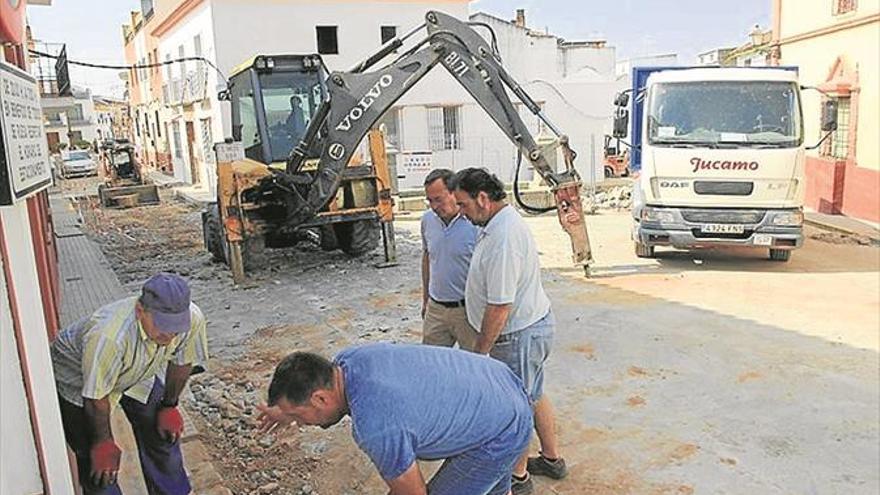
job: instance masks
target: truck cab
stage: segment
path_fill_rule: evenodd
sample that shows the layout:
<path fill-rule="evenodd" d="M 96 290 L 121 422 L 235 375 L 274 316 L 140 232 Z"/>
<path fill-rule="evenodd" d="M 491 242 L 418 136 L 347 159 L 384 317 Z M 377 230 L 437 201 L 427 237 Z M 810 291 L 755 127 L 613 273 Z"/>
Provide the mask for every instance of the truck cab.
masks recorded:
<path fill-rule="evenodd" d="M 796 69 L 785 68 L 634 68 L 631 169 L 640 171 L 634 194 L 632 237 L 639 257 L 653 257 L 655 245 L 688 249 L 717 246 L 748 246 L 768 250 L 771 260 L 788 261 L 791 251 L 802 246 L 805 153 L 800 91 Z M 627 127 L 620 120 L 628 117 L 620 104 L 629 98 L 618 96 L 616 132 Z"/>

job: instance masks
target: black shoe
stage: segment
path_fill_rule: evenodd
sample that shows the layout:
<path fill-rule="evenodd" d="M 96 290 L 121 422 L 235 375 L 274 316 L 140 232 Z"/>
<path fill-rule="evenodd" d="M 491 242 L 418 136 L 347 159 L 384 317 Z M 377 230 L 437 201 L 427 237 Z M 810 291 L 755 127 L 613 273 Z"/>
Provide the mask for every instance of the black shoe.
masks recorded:
<path fill-rule="evenodd" d="M 560 457 L 554 461 L 547 460 L 542 454 L 537 457 L 529 457 L 527 465 L 527 471 L 533 475 L 544 476 L 558 480 L 565 478 L 568 473 L 564 459 Z"/>
<path fill-rule="evenodd" d="M 511 491 L 512 495 L 531 495 L 534 489 L 533 482 L 530 475 L 527 474 L 526 478 L 523 480 L 518 479 L 515 475 L 511 477 Z"/>

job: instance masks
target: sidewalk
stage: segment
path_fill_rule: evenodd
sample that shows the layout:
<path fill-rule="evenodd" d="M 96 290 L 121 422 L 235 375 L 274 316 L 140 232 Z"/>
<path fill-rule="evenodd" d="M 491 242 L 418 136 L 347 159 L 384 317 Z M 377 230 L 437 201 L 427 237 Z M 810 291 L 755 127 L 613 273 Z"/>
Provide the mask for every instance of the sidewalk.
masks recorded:
<path fill-rule="evenodd" d="M 201 185 L 191 185 L 183 183 L 174 178 L 157 171 L 149 171 L 149 177 L 157 186 L 165 188 L 170 188 L 173 192 L 174 197 L 195 205 L 200 206 L 216 201 L 216 198 L 208 191 L 207 186 Z"/>
<path fill-rule="evenodd" d="M 122 286 L 97 244 L 87 238 L 80 228 L 81 218 L 69 199 L 58 196 L 50 196 L 50 202 L 52 211 L 58 256 L 61 287 L 61 325 L 64 327 L 104 305 L 128 294 Z M 186 429 L 181 440 L 186 467 L 189 473 L 194 495 L 231 495 L 230 491 L 222 486 L 222 478 L 218 475 L 210 461 L 210 456 L 186 411 L 182 408 Z M 112 420 L 113 436 L 123 452 L 119 483 L 121 490 L 127 495 L 148 495 L 140 470 L 135 441 L 130 427 L 120 409 L 116 407 Z"/>
<path fill-rule="evenodd" d="M 876 242 L 880 241 L 880 229 L 875 225 L 856 219 L 842 215 L 834 215 L 821 213 L 813 211 L 805 211 L 805 223 L 824 229 L 841 233 L 861 236 L 869 238 Z"/>

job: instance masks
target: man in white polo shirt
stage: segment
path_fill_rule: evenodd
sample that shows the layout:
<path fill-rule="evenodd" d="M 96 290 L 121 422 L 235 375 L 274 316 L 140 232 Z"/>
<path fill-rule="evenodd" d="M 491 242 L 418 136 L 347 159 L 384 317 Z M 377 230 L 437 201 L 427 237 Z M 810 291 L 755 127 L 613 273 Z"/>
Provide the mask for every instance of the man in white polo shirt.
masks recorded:
<path fill-rule="evenodd" d="M 430 207 L 421 218 L 421 229 L 423 249 L 422 264 L 422 298 L 423 344 L 451 347 L 457 342 L 462 350 L 473 350 L 477 339 L 477 331 L 469 324 L 465 310 L 465 287 L 469 264 L 476 240 L 477 230 L 471 222 L 461 214 L 455 200 L 447 185 L 454 173 L 447 169 L 436 169 L 429 173 L 424 182 L 426 198 Z"/>
<path fill-rule="evenodd" d="M 540 456 L 530 458 L 526 451 L 514 467 L 512 489 L 513 495 L 525 495 L 533 491 L 530 473 L 560 479 L 568 475 L 565 463 L 559 452 L 555 429 L 555 420 L 551 404 L 543 392 L 544 364 L 551 350 L 555 323 L 550 302 L 542 287 L 539 259 L 535 241 L 523 219 L 513 207 L 506 204 L 504 186 L 498 178 L 484 169 L 469 168 L 458 172 L 449 185 L 462 212 L 474 225 L 482 227 L 471 261 L 466 284 L 466 308 L 469 322 L 480 331 L 475 350 L 506 363 L 522 380 L 533 404 L 536 430 L 541 444 Z"/>

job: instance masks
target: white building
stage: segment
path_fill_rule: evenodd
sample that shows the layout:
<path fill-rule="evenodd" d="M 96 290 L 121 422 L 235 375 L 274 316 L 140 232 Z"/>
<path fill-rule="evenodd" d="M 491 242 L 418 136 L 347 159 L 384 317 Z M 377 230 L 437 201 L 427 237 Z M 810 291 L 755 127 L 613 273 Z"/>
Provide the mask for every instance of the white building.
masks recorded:
<path fill-rule="evenodd" d="M 630 58 L 617 61 L 615 72 L 617 81 L 621 81 L 625 78 L 631 79 L 632 75 L 632 69 L 635 67 L 663 67 L 678 66 L 678 54 L 662 54 L 660 55 L 649 55 Z"/>
<path fill-rule="evenodd" d="M 471 15 L 469 20 L 485 23 L 492 27 L 497 37 L 499 49 L 505 68 L 542 107 L 545 115 L 564 133 L 569 136 L 571 147 L 578 152 L 577 168 L 586 182 L 603 180 L 602 157 L 603 136 L 611 131 L 613 100 L 615 92 L 615 48 L 607 46 L 604 40 L 568 41 L 544 31 L 531 30 L 527 25 L 525 10 L 518 9 L 514 20 L 507 21 L 486 13 L 478 12 Z M 484 166 L 493 170 L 506 182 L 512 182 L 515 170 L 516 150 L 476 104 L 469 101 L 465 107 L 464 132 L 468 139 L 477 135 L 481 142 L 468 147 L 466 142 L 461 154 L 466 165 Z M 521 116 L 536 136 L 551 136 L 549 130 L 522 105 L 518 104 Z M 530 179 L 530 173 L 521 173 L 521 179 Z"/>
<path fill-rule="evenodd" d="M 41 95 L 45 130 L 50 151 L 57 152 L 60 147 L 83 146 L 86 142 L 92 144 L 99 138 L 98 125 L 94 102 L 90 90 L 71 85 L 62 89 L 59 85 L 71 84 L 69 80 L 60 81 L 55 68 L 55 58 L 31 56 L 29 70 L 37 80 Z M 49 43 L 28 39 L 28 47 L 40 52 L 57 56 L 64 50 L 64 44 L 56 43 Z"/>
<path fill-rule="evenodd" d="M 405 30 L 423 23 L 426 10 L 439 9 L 463 18 L 467 15 L 467 0 L 395 3 L 346 0 L 333 3 L 331 9 L 322 1 L 269 1 L 202 0 L 183 2 L 156 2 L 149 17 L 134 12 L 131 24 L 124 27 L 126 38 L 126 57 L 129 63 L 172 60 L 183 57 L 202 56 L 213 61 L 224 74 L 254 55 L 287 53 L 304 54 L 320 52 L 329 70 L 345 70 L 372 53 L 382 44 L 383 32 Z M 213 143 L 231 135 L 230 110 L 228 104 L 217 100 L 217 91 L 224 86 L 217 73 L 202 63 L 191 62 L 163 67 L 161 71 L 133 70 L 129 89 L 135 129 L 134 138 L 149 163 L 162 164 L 164 153 L 175 177 L 183 181 L 202 184 L 213 190 L 215 180 L 212 147 Z M 420 85 L 401 101 L 402 106 L 443 102 L 461 103 L 467 94 L 440 68 L 425 78 Z M 334 43 L 318 49 L 318 31 L 332 34 Z M 423 106 L 419 112 L 424 119 L 426 111 Z M 409 138 L 417 139 L 415 131 Z"/>
<path fill-rule="evenodd" d="M 88 144 L 92 144 L 99 139 L 99 126 L 94 103 L 90 90 L 74 87 L 70 96 L 48 95 L 44 94 L 42 102 L 45 128 L 50 150 L 54 151 L 59 142 L 68 147 Z"/>
<path fill-rule="evenodd" d="M 256 54 L 319 53 L 330 70 L 347 70 L 379 48 L 386 38 L 422 24 L 427 10 L 439 10 L 467 20 L 469 0 L 406 2 L 339 0 L 329 5 L 323 1 L 236 0 L 166 1 L 146 2 L 147 11 L 132 14 L 132 23 L 124 27 L 127 60 L 131 63 L 159 62 L 200 55 L 214 62 L 225 75 L 236 66 Z M 518 21 L 508 22 L 480 12 L 470 17 L 492 25 L 497 32 L 501 54 L 510 73 L 545 106 L 546 114 L 571 137 L 573 146 L 582 154 L 578 163 L 584 176 L 588 161 L 601 168 L 601 159 L 590 160 L 590 139 L 597 139 L 595 153 L 601 153 L 602 134 L 609 128 L 614 87 L 614 50 L 603 42 L 571 42 L 527 28 L 522 11 Z M 170 170 L 178 180 L 200 184 L 213 192 L 215 181 L 212 144 L 231 135 L 229 104 L 216 100 L 224 80 L 204 63 L 189 62 L 133 71 L 129 74 L 134 138 L 147 163 Z M 402 187 L 419 187 L 427 170 L 436 167 L 460 168 L 485 165 L 507 181 L 512 180 L 516 149 L 459 84 L 441 67 L 435 68 L 381 120 L 397 162 Z M 526 118 L 536 135 L 543 130 L 531 114 Z M 409 160 L 412 156 L 429 157 L 428 161 Z"/>

